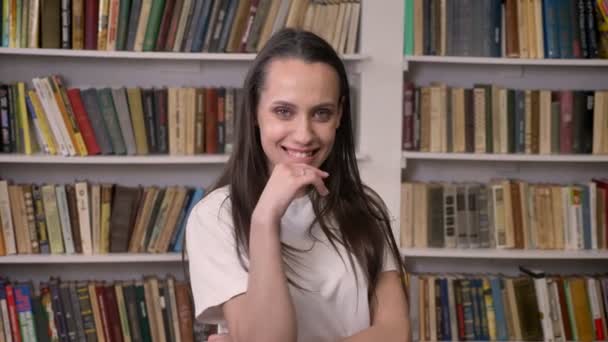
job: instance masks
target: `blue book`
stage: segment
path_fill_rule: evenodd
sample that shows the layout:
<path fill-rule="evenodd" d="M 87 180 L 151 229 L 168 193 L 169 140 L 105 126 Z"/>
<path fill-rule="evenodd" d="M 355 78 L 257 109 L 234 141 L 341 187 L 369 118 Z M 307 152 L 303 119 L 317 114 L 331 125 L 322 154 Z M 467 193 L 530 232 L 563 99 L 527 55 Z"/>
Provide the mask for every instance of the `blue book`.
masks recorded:
<path fill-rule="evenodd" d="M 506 323 L 505 311 L 505 307 L 503 302 L 502 291 L 504 287 L 503 279 L 497 278 L 491 278 L 490 282 L 491 286 L 492 296 L 495 314 L 496 328 L 496 336 L 497 340 L 501 341 L 505 341 L 509 339 L 508 333 L 508 329 Z"/>
<path fill-rule="evenodd" d="M 172 249 L 169 249 L 175 252 L 181 252 L 183 249 L 184 238 L 185 232 L 185 227 L 191 212 L 194 206 L 204 197 L 205 191 L 203 188 L 196 188 L 191 198 L 184 216 L 179 224 L 177 231 L 175 242 Z"/>
<path fill-rule="evenodd" d="M 474 319 L 473 294 L 473 289 L 471 280 L 461 280 L 462 294 L 462 302 L 464 314 L 465 338 L 467 340 L 472 340 L 476 339 L 474 324 Z"/>
<path fill-rule="evenodd" d="M 570 13 L 571 9 L 571 0 L 569 1 L 558 1 L 558 6 L 557 10 L 559 15 L 557 16 L 559 29 L 559 38 L 560 58 L 573 58 L 573 33 L 571 17 Z"/>
<path fill-rule="evenodd" d="M 444 278 L 439 279 L 440 290 L 441 312 L 442 317 L 441 321 L 442 325 L 441 329 L 442 331 L 442 339 L 445 341 L 452 341 L 451 332 L 451 325 L 450 318 L 451 320 L 450 314 L 448 290 L 448 279 Z"/>
<path fill-rule="evenodd" d="M 582 209 L 583 231 L 583 237 L 584 249 L 592 249 L 592 237 L 590 215 L 594 214 L 596 213 L 591 213 L 590 204 L 590 193 L 588 185 L 581 185 L 582 203 Z"/>
<path fill-rule="evenodd" d="M 167 252 L 172 252 L 178 237 L 179 237 L 179 230 L 185 219 L 193 193 L 194 193 L 195 189 L 187 189 L 187 191 L 181 208 L 180 209 L 180 213 L 176 222 L 176 228 L 173 230 Z"/>
<path fill-rule="evenodd" d="M 90 88 L 81 91 L 82 101 L 92 126 L 95 138 L 100 148 L 102 154 L 109 154 L 113 153 L 110 137 L 107 131 L 106 125 L 102 116 L 99 103 L 97 96 L 97 92 L 95 88 Z"/>
<path fill-rule="evenodd" d="M 234 24 L 234 20 L 236 13 L 238 5 L 238 0 L 227 0 L 230 2 L 224 20 L 224 24 L 221 31 L 219 43 L 216 52 L 225 52 L 229 37 L 231 29 Z"/>
<path fill-rule="evenodd" d="M 51 301 L 52 307 L 54 314 L 55 323 L 59 337 L 61 342 L 69 342 L 68 334 L 68 330 L 67 323 L 65 319 L 65 313 L 60 295 L 59 282 L 58 278 L 52 278 L 49 283 L 49 288 L 51 295 Z"/>
<path fill-rule="evenodd" d="M 213 28 L 209 28 L 209 19 L 211 15 L 211 10 L 213 6 L 213 0 L 204 2 L 200 14 L 200 18 L 197 22 L 197 24 L 194 28 L 194 33 L 190 52 L 202 52 L 204 42 L 207 31 Z"/>
<path fill-rule="evenodd" d="M 558 22 L 558 12 L 556 0 L 542 0 L 543 22 L 544 46 L 544 52 L 545 58 L 560 58 L 560 35 Z"/>

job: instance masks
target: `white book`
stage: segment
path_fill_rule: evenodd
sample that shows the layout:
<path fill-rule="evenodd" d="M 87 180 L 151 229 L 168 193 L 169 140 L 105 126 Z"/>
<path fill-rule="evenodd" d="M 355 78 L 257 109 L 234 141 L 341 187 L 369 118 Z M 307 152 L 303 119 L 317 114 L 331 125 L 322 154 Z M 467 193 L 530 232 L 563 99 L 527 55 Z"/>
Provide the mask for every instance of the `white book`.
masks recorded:
<path fill-rule="evenodd" d="M 3 231 L 6 254 L 9 255 L 16 254 L 17 252 L 14 228 L 10 204 L 10 199 L 8 191 L 8 182 L 5 180 L 0 180 L 0 214 L 2 229 Z"/>
<path fill-rule="evenodd" d="M 93 254 L 92 242 L 91 233 L 91 228 L 89 203 L 89 199 L 88 184 L 85 182 L 76 182 L 75 187 L 79 222 L 81 239 L 82 249 L 83 254 L 88 255 Z"/>
<path fill-rule="evenodd" d="M 591 277 L 586 277 L 587 293 L 591 311 L 591 317 L 593 322 L 599 319 L 600 320 L 602 319 L 600 303 L 601 298 L 598 298 L 597 293 L 596 284 L 596 280 Z"/>
<path fill-rule="evenodd" d="M 580 250 L 584 248 L 583 230 L 582 205 L 582 192 L 580 187 L 575 186 L 571 186 L 569 194 L 570 212 L 570 225 L 571 247 L 576 250 Z"/>
<path fill-rule="evenodd" d="M 0 334 L 3 334 L 6 341 L 7 342 L 12 342 L 11 326 L 9 313 L 8 308 L 7 301 L 6 299 L 2 299 L 1 301 L 0 299 L 0 311 L 4 328 L 4 331 L 0 331 Z"/>
<path fill-rule="evenodd" d="M 91 214 L 91 219 L 92 249 L 94 254 L 100 254 L 101 252 L 101 212 L 101 189 L 99 184 L 92 184 L 91 187 L 91 195 L 90 202 L 91 206 L 90 210 Z"/>
<path fill-rule="evenodd" d="M 38 41 L 39 43 L 39 29 L 40 7 L 40 0 L 30 0 L 28 6 L 29 4 L 28 39 L 28 48 L 38 48 L 39 46 Z"/>
<path fill-rule="evenodd" d="M 351 17 L 349 21 L 350 26 L 348 34 L 346 47 L 345 52 L 347 54 L 354 54 L 356 51 L 356 47 L 359 30 L 359 25 L 360 3 L 358 0 L 353 4 L 353 8 L 351 13 Z"/>
<path fill-rule="evenodd" d="M 69 211 L 67 201 L 67 196 L 65 188 L 65 185 L 56 185 L 56 191 L 57 207 L 61 224 L 62 229 L 63 241 L 66 254 L 74 254 L 75 250 L 70 219 L 69 215 Z"/>
<path fill-rule="evenodd" d="M 588 182 L 589 196 L 589 210 L 591 238 L 591 249 L 598 249 L 598 236 L 597 217 L 596 213 L 597 209 L 597 184 L 594 182 Z"/>
<path fill-rule="evenodd" d="M 542 332 L 543 330 L 544 341 L 553 341 L 553 324 L 551 319 L 550 312 L 548 290 L 547 280 L 545 276 L 538 278 L 534 278 L 534 282 L 539 312 L 540 312 L 541 322 Z"/>
<path fill-rule="evenodd" d="M 550 317 L 552 321 L 553 331 L 553 335 L 556 342 L 561 342 L 565 341 L 565 330 L 563 322 L 562 317 L 561 307 L 559 301 L 559 295 L 558 284 L 554 279 L 549 279 L 548 283 L 549 297 L 548 296 L 550 311 Z"/>
<path fill-rule="evenodd" d="M 42 79 L 34 78 L 32 82 L 37 93 L 41 104 L 43 108 L 52 133 L 54 137 L 56 143 L 60 154 L 66 156 L 70 155 L 66 142 L 59 124 L 61 123 L 57 121 L 56 115 L 51 106 L 51 102 L 55 103 L 54 102 L 54 98 L 52 95 L 43 83 Z"/>

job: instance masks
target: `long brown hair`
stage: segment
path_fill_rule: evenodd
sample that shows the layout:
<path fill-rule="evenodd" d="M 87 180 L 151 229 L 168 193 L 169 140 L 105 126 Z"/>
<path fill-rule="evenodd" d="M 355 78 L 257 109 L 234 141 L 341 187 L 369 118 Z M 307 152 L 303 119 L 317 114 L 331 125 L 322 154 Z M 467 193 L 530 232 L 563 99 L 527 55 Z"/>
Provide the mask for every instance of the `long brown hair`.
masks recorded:
<path fill-rule="evenodd" d="M 330 195 L 322 198 L 313 190 L 310 194 L 317 222 L 334 247 L 339 243 L 347 250 L 350 263 L 354 266 L 353 256 L 362 268 L 368 285 L 368 298 L 373 299 L 386 254 L 393 258 L 403 280 L 404 269 L 399 251 L 392 234 L 387 209 L 378 194 L 362 183 L 356 160 L 353 133 L 348 80 L 343 62 L 328 43 L 313 33 L 291 29 L 283 29 L 272 36 L 253 62 L 244 82 L 243 96 L 239 111 L 236 115 L 234 150 L 214 189 L 228 186 L 238 257 L 245 268 L 244 258 L 248 257 L 251 216 L 261 194 L 269 178 L 269 173 L 266 157 L 261 146 L 259 129 L 256 124 L 257 109 L 268 66 L 274 59 L 295 58 L 311 63 L 325 63 L 335 70 L 339 78 L 339 97 L 342 109 L 341 123 L 336 132 L 334 146 L 327 159 L 320 168 L 332 175 L 325 180 Z M 283 244 L 283 256 L 293 256 L 293 249 Z M 332 227 L 330 221 L 336 223 L 338 227 Z"/>

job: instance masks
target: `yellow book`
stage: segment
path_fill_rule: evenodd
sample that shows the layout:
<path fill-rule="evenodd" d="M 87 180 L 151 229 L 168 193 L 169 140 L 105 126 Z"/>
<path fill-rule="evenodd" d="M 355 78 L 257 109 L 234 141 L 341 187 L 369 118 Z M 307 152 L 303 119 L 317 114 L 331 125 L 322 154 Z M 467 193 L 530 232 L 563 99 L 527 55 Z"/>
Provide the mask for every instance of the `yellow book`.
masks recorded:
<path fill-rule="evenodd" d="M 9 3 L 9 16 L 8 14 L 9 22 L 9 48 L 17 48 L 19 43 L 17 36 L 18 31 L 17 28 L 17 20 L 18 16 L 17 13 L 17 0 L 6 0 L 10 2 Z"/>
<path fill-rule="evenodd" d="M 47 229 L 51 253 L 52 254 L 64 254 L 64 249 L 62 233 L 56 197 L 55 186 L 52 184 L 48 184 L 41 187 Z"/>
<path fill-rule="evenodd" d="M 20 118 L 19 118 L 22 140 L 23 138 L 24 153 L 28 155 L 32 155 L 32 145 L 28 115 L 25 97 L 26 91 L 24 82 L 19 82 L 17 83 L 19 114 Z"/>
<path fill-rule="evenodd" d="M 107 36 L 109 9 L 109 0 L 99 0 L 98 31 L 98 39 L 97 50 L 105 51 L 107 47 Z"/>
<path fill-rule="evenodd" d="M 143 107 L 141 99 L 141 92 L 139 88 L 127 88 L 127 94 L 130 114 L 133 127 L 133 130 L 135 137 L 137 155 L 144 155 L 148 154 L 148 148 L 146 132 L 144 120 Z"/>
<path fill-rule="evenodd" d="M 50 130 L 48 120 L 39 99 L 38 95 L 35 90 L 29 90 L 28 95 L 34 109 L 34 114 L 38 123 L 43 140 L 44 139 L 48 149 L 48 153 L 52 155 L 57 155 L 57 148 L 56 143 L 52 134 Z"/>
<path fill-rule="evenodd" d="M 77 154 L 84 156 L 88 155 L 85 143 L 76 121 L 71 105 L 67 96 L 67 93 L 59 77 L 55 75 L 56 76 L 49 77 L 48 80 L 52 88 L 54 95 L 54 97 L 69 134 L 72 143 L 76 150 Z"/>
<path fill-rule="evenodd" d="M 491 341 L 496 340 L 497 333 L 496 332 L 496 325 L 495 310 L 493 301 L 492 292 L 489 279 L 487 278 L 482 278 L 483 294 L 483 299 L 485 304 L 487 319 L 489 336 Z"/>
<path fill-rule="evenodd" d="M 101 185 L 101 216 L 100 239 L 100 253 L 105 254 L 109 253 L 110 233 L 111 203 L 112 205 L 112 185 Z"/>

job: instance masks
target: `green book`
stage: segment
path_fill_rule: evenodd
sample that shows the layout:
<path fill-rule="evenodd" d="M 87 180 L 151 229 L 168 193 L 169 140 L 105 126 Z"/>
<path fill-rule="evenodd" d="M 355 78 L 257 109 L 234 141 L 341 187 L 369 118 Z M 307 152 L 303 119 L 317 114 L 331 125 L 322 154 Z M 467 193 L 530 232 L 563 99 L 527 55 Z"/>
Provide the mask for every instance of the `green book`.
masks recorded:
<path fill-rule="evenodd" d="M 150 323 L 146 307 L 145 298 L 145 291 L 143 283 L 138 281 L 135 285 L 135 296 L 137 304 L 139 324 L 141 333 L 142 340 L 145 342 L 152 342 L 151 334 L 150 329 Z"/>
<path fill-rule="evenodd" d="M 104 88 L 102 89 L 98 89 L 97 92 L 101 113 L 111 140 L 112 149 L 116 155 L 126 155 L 126 148 L 121 131 L 110 88 Z"/>
<path fill-rule="evenodd" d="M 153 51 L 155 46 L 156 41 L 160 25 L 164 10 L 165 0 L 153 0 L 152 6 L 150 12 L 149 20 L 144 38 L 143 51 Z"/>
<path fill-rule="evenodd" d="M 413 16 L 414 8 L 414 3 L 413 5 L 414 0 L 405 0 L 404 9 L 404 55 L 409 56 L 413 55 L 414 45 L 414 14 Z"/>
<path fill-rule="evenodd" d="M 9 1 L 2 1 L 2 23 L 1 21 L 2 26 L 1 33 L 2 31 L 1 42 L 1 46 L 4 47 L 8 47 L 9 45 L 9 29 L 10 25 L 9 18 Z"/>
<path fill-rule="evenodd" d="M 18 48 L 22 48 L 21 41 L 22 34 L 24 34 L 21 29 L 22 27 L 22 18 L 23 4 L 23 0 L 16 0 L 16 32 L 15 39 L 16 45 L 13 47 Z"/>
<path fill-rule="evenodd" d="M 128 30 L 131 5 L 131 0 L 121 0 L 119 8 L 119 15 L 117 33 L 116 50 L 121 51 L 126 50 L 126 46 Z"/>

